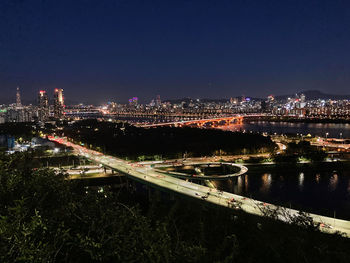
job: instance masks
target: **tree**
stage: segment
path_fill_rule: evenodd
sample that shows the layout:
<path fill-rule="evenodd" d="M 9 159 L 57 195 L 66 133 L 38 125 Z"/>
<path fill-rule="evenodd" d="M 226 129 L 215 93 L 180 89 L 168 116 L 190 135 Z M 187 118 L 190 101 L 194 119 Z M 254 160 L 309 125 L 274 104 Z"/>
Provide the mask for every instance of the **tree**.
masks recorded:
<path fill-rule="evenodd" d="M 175 251 L 171 246 L 172 242 L 165 224 L 160 222 L 151 223 L 149 219 L 140 214 L 140 210 L 135 206 L 129 206 L 120 202 L 120 196 L 106 187 L 101 192 L 97 189 L 85 187 L 78 183 L 67 181 L 64 174 L 55 174 L 52 170 L 46 169 L 33 170 L 25 161 L 26 155 L 1 156 L 0 179 L 0 262 L 35 262 L 68 261 L 72 262 L 109 261 L 130 262 L 155 262 L 174 261 Z M 178 249 L 186 250 L 186 246 Z M 179 250 L 177 254 L 182 254 Z"/>

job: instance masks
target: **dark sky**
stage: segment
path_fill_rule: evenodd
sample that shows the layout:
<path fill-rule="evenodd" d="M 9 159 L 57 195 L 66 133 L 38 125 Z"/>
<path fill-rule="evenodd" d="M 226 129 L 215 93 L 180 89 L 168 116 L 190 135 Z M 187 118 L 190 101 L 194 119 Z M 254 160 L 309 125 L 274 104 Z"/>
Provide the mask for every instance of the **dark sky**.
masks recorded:
<path fill-rule="evenodd" d="M 270 94 L 294 93 L 302 90 L 315 89 L 330 93 L 346 94 L 350 92 L 350 1 L 289 0 L 245 0 L 181 1 L 151 0 L 147 1 L 125 0 L 96 1 L 66 0 L 0 0 L 0 100 L 15 99 L 15 87 L 20 85 L 24 99 L 35 99 L 37 90 L 47 89 L 51 95 L 53 88 L 63 88 L 67 99 L 78 101 L 100 102 L 110 100 L 125 102 L 129 97 L 138 96 L 141 101 L 147 102 L 158 94 L 163 98 L 199 97 L 224 98 L 241 95 L 264 97 Z"/>

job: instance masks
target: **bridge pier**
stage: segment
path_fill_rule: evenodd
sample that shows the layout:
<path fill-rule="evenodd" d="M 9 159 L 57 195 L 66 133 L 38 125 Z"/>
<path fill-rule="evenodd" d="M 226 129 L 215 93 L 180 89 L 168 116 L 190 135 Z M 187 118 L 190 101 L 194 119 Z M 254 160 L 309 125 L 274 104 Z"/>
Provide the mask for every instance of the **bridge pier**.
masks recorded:
<path fill-rule="evenodd" d="M 129 192 L 129 180 L 126 176 L 126 182 L 127 192 Z"/>
<path fill-rule="evenodd" d="M 133 191 L 135 192 L 136 190 L 136 185 L 134 179 L 132 182 Z"/>
<path fill-rule="evenodd" d="M 152 198 L 151 189 L 148 185 L 147 187 L 148 191 L 148 201 L 152 201 Z"/>

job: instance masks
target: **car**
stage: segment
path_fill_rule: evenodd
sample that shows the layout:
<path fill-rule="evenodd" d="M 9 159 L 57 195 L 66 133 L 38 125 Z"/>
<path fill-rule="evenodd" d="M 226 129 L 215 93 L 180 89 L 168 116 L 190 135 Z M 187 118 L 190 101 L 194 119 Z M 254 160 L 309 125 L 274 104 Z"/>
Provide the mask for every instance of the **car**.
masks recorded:
<path fill-rule="evenodd" d="M 259 205 L 264 206 L 268 206 L 269 204 L 264 202 L 260 202 Z"/>
<path fill-rule="evenodd" d="M 320 227 L 324 228 L 333 229 L 333 227 L 332 226 L 327 224 L 322 223 L 321 222 Z"/>

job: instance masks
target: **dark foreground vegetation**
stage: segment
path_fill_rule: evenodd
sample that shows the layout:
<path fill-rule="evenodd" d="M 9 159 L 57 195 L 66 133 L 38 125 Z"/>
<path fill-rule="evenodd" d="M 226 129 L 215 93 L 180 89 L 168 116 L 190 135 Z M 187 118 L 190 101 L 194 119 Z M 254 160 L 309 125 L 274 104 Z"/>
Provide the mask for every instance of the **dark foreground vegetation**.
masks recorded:
<path fill-rule="evenodd" d="M 320 162 L 324 160 L 327 156 L 326 152 L 322 151 L 324 150 L 319 149 L 315 146 L 311 146 L 310 142 L 308 141 L 301 141 L 297 143 L 294 142 L 288 143 L 287 147 L 284 153 L 280 154 L 274 155 L 274 161 L 277 163 L 295 163 L 299 160 L 301 159 L 305 159 L 312 162 Z"/>
<path fill-rule="evenodd" d="M 305 215 L 295 219 L 292 225 L 287 225 L 271 220 L 259 218 L 208 205 L 203 201 L 194 201 L 177 197 L 171 202 L 167 195 L 154 192 L 150 202 L 146 191 L 131 192 L 124 189 L 117 191 L 110 187 L 98 188 L 88 188 L 81 183 L 67 181 L 62 173 L 58 175 L 47 169 L 34 169 L 26 154 L 0 155 L 0 262 L 246 262 L 349 262 L 350 254 L 350 241 L 338 235 L 328 235 L 319 233 L 316 226 Z"/>
<path fill-rule="evenodd" d="M 20 138 L 20 136 L 23 140 L 30 141 L 35 134 L 35 125 L 32 123 L 3 123 L 5 124 L 0 124 L 0 135 L 8 135 L 16 137 L 14 138 Z"/>
<path fill-rule="evenodd" d="M 146 156 L 161 155 L 165 158 L 182 158 L 184 153 L 186 157 L 201 156 L 206 156 L 216 154 L 224 155 L 227 154 L 233 154 L 271 152 L 275 149 L 275 145 L 270 138 L 258 134 L 240 133 L 210 129 L 161 127 L 148 129 L 140 128 L 124 123 L 99 122 L 96 120 L 84 120 L 75 123 L 71 126 L 64 128 L 64 134 L 78 142 L 84 143 L 86 146 L 94 148 L 122 157 L 127 157 L 135 159 L 141 156 Z"/>

